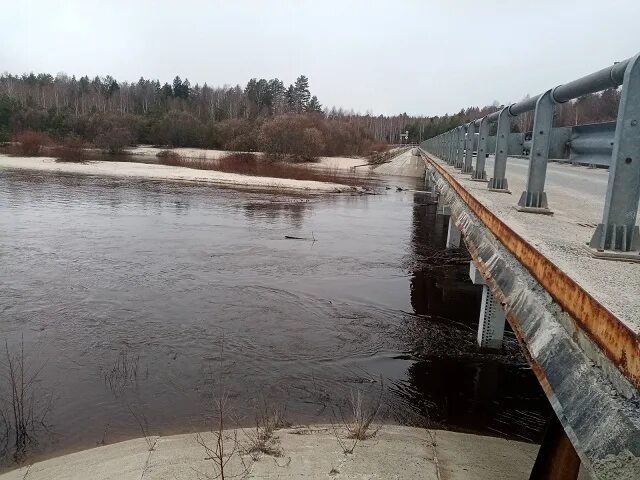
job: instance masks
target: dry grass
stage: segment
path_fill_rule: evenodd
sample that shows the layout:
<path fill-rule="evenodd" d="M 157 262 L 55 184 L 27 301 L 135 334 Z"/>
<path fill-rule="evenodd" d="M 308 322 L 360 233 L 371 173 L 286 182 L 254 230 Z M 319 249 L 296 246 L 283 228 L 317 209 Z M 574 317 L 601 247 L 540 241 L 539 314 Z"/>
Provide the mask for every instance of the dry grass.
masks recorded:
<path fill-rule="evenodd" d="M 349 406 L 347 414 L 339 407 L 337 414 L 334 409 L 334 417 L 337 421 L 333 423 L 334 436 L 345 454 L 352 454 L 358 442 L 373 438 L 381 428 L 380 424 L 374 428 L 373 424 L 381 410 L 382 400 L 384 389 L 382 378 L 380 378 L 380 389 L 378 397 L 372 402 L 365 402 L 360 391 L 352 392 L 348 402 Z M 341 426 L 346 435 L 339 431 Z"/>
<path fill-rule="evenodd" d="M 184 167 L 203 170 L 212 170 L 245 175 L 299 180 L 306 180 L 335 183 L 356 186 L 367 185 L 367 180 L 352 174 L 335 170 L 315 169 L 306 167 L 301 164 L 296 164 L 282 160 L 261 158 L 251 153 L 233 153 L 217 159 L 195 158 L 185 158 L 172 151 L 164 150 L 156 155 L 164 165 Z"/>
<path fill-rule="evenodd" d="M 38 443 L 37 437 L 40 429 L 48 430 L 45 420 L 53 405 L 53 395 L 47 395 L 38 389 L 39 376 L 43 367 L 35 370 L 30 369 L 26 363 L 26 358 L 23 339 L 22 338 L 18 352 L 11 352 L 5 339 L 5 358 L 6 378 L 7 383 L 0 391 L 0 419 L 2 426 L 2 434 L 0 438 L 0 457 L 7 453 L 11 449 L 13 453 L 13 460 L 17 463 L 21 463 L 27 456 L 30 447 Z"/>
<path fill-rule="evenodd" d="M 272 407 L 269 403 L 263 402 L 262 406 L 256 411 L 256 425 L 254 433 L 248 435 L 248 446 L 245 450 L 245 453 L 250 454 L 253 460 L 257 461 L 262 453 L 263 454 L 275 457 L 282 457 L 283 451 L 278 441 L 274 436 L 275 431 L 290 426 L 290 424 L 286 419 L 284 410 Z"/>
<path fill-rule="evenodd" d="M 128 387 L 136 386 L 138 381 L 139 362 L 140 358 L 139 354 L 135 356 L 129 353 L 127 349 L 122 349 L 118 354 L 114 363 L 110 369 L 103 372 L 104 382 L 117 399 Z"/>

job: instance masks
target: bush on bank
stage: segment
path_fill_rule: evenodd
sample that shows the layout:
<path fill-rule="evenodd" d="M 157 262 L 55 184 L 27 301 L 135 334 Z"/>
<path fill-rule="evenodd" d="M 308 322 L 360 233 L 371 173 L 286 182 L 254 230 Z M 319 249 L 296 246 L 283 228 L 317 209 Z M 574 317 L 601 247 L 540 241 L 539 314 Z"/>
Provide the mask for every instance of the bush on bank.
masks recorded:
<path fill-rule="evenodd" d="M 246 119 L 232 119 L 206 124 L 188 112 L 169 112 L 153 121 L 144 121 L 131 115 L 97 114 L 85 119 L 78 118 L 69 132 L 63 135 L 50 135 L 44 131 L 28 129 L 17 132 L 12 138 L 20 147 L 18 153 L 25 155 L 40 155 L 44 146 L 54 144 L 60 147 L 68 147 L 66 151 L 69 155 L 77 146 L 70 145 L 67 139 L 72 138 L 87 146 L 93 146 L 112 154 L 120 153 L 127 147 L 142 143 L 175 147 L 210 148 L 244 152 L 262 151 L 274 158 L 298 161 L 309 161 L 321 156 L 361 156 L 386 149 L 386 144 L 374 141 L 348 123 L 328 118 L 319 113 L 285 114 L 268 118 Z"/>

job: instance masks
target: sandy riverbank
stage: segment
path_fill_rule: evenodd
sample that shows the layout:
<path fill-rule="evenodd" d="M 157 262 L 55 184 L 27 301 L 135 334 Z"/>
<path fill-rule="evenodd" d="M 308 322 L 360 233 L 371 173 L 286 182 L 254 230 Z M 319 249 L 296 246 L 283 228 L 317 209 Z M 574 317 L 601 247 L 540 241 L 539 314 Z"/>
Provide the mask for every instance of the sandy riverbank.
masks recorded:
<path fill-rule="evenodd" d="M 237 438 L 238 448 L 225 468 L 226 477 L 298 479 L 302 478 L 353 479 L 412 479 L 438 480 L 443 478 L 461 480 L 516 480 L 528 478 L 538 449 L 537 445 L 460 433 L 398 426 L 384 426 L 375 437 L 358 443 L 350 454 L 345 454 L 335 436 L 346 433 L 329 426 L 321 426 L 289 428 L 275 431 L 273 447 L 280 455 L 273 456 L 260 453 L 256 455 L 243 454 L 246 444 L 255 433 L 254 429 L 238 430 L 237 436 L 228 431 L 227 443 Z M 219 478 L 213 461 L 207 458 L 209 454 L 199 442 L 196 433 L 163 437 L 148 437 L 95 448 L 36 463 L 0 476 L 0 480 L 28 480 L 115 479 L 175 480 L 201 478 Z M 213 433 L 204 433 L 201 438 L 213 449 L 215 444 Z M 353 441 L 345 440 L 350 447 Z"/>
<path fill-rule="evenodd" d="M 269 189 L 277 189 L 315 193 L 327 193 L 360 192 L 363 188 L 334 183 L 266 177 L 252 176 L 208 170 L 196 170 L 190 168 L 127 162 L 93 161 L 85 163 L 70 163 L 56 162 L 54 158 L 42 157 L 11 157 L 4 155 L 0 155 L 0 168 L 24 169 L 51 172 L 57 172 L 88 175 L 101 175 L 123 177 L 131 177 L 161 180 L 203 182 L 227 186 L 234 186 Z"/>
<path fill-rule="evenodd" d="M 155 157 L 160 151 L 169 150 L 174 152 L 185 158 L 206 159 L 217 159 L 237 152 L 210 149 L 188 148 L 162 148 L 144 145 L 126 149 L 126 153 L 133 155 L 150 156 Z M 367 164 L 367 158 L 336 157 L 319 157 L 317 162 L 313 162 L 305 163 L 305 165 L 314 168 L 324 168 L 336 170 L 349 170 L 354 167 Z M 255 152 L 256 155 L 263 155 L 259 152 Z"/>

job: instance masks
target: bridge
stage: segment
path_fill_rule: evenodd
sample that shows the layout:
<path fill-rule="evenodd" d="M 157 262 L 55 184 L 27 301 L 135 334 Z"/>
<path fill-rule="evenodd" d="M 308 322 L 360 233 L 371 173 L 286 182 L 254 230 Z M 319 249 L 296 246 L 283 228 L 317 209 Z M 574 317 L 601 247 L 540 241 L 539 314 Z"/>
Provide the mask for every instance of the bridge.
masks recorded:
<path fill-rule="evenodd" d="M 640 192 L 640 54 L 582 78 L 551 88 L 536 96 L 511 105 L 423 142 L 413 153 L 422 157 L 426 166 L 425 185 L 438 202 L 438 212 L 449 217 L 448 246 L 456 247 L 463 239 L 471 255 L 470 277 L 484 288 L 478 330 L 478 344 L 483 348 L 500 348 L 506 321 L 517 336 L 523 351 L 548 398 L 555 414 L 551 421 L 530 478 L 576 479 L 581 462 L 594 479 L 640 479 L 640 246 L 640 235 L 636 221 Z M 554 128 L 554 106 L 592 92 L 622 87 L 616 122 Z M 512 133 L 512 118 L 533 110 L 533 131 L 526 133 Z"/>

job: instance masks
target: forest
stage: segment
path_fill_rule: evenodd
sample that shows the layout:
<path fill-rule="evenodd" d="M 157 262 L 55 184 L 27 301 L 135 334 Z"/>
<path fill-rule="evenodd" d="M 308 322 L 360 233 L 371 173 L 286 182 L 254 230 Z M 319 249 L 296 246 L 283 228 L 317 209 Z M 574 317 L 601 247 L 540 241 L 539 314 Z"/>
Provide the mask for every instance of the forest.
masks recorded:
<path fill-rule="evenodd" d="M 6 73 L 0 76 L 0 142 L 10 141 L 26 131 L 43 132 L 52 142 L 91 145 L 115 153 L 130 145 L 147 144 L 175 147 L 199 147 L 251 152 L 262 151 L 276 155 L 287 155 L 310 158 L 320 155 L 365 155 L 385 149 L 388 144 L 400 143 L 400 133 L 409 131 L 409 143 L 416 143 L 446 131 L 464 122 L 479 118 L 498 109 L 501 105 L 496 101 L 490 106 L 465 108 L 454 114 L 439 116 L 410 116 L 405 113 L 392 116 L 362 114 L 334 107 L 323 107 L 316 95 L 312 95 L 308 78 L 301 74 L 291 86 L 278 79 L 250 79 L 244 88 L 239 85 L 217 87 L 195 84 L 176 76 L 171 84 L 142 78 L 135 82 L 119 81 L 110 76 L 90 78 L 41 73 L 16 75 Z M 596 94 L 588 95 L 556 107 L 556 126 L 592 123 L 615 120 L 620 93 L 615 88 Z M 529 131 L 533 120 L 533 111 L 514 119 L 513 131 Z"/>

